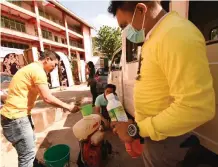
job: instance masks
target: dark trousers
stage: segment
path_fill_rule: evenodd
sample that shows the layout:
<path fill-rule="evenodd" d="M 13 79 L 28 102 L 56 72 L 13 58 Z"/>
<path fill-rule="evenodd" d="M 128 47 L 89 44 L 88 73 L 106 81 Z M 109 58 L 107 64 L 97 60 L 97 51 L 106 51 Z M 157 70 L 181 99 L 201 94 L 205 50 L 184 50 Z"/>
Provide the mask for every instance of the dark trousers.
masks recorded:
<path fill-rule="evenodd" d="M 149 138 L 147 138 L 145 139 L 143 156 L 144 166 L 145 167 L 179 167 L 179 163 L 181 163 L 184 159 L 184 158 L 188 151 L 188 148 L 181 148 L 180 145 L 183 142 L 190 136 L 187 135 L 181 135 L 183 136 L 174 137 L 170 137 L 164 140 L 158 141 L 154 141 Z"/>
<path fill-rule="evenodd" d="M 92 104 L 95 105 L 95 101 L 98 95 L 97 91 L 96 84 L 92 84 L 91 86 L 90 84 L 90 89 L 92 96 L 93 100 Z"/>

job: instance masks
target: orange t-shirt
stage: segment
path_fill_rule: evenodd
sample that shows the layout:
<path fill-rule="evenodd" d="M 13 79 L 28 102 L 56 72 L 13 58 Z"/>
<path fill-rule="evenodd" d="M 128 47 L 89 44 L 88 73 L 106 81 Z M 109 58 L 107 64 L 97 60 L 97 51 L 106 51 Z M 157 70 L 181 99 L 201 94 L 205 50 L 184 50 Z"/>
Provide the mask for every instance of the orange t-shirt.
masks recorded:
<path fill-rule="evenodd" d="M 0 111 L 0 114 L 10 119 L 14 119 L 24 117 L 31 114 L 31 110 L 34 106 L 37 98 L 39 94 L 37 90 L 36 85 L 43 84 L 47 84 L 47 77 L 42 65 L 40 62 L 34 62 L 26 66 L 21 69 L 14 75 L 12 80 L 9 86 L 8 96 L 6 101 L 3 107 Z"/>

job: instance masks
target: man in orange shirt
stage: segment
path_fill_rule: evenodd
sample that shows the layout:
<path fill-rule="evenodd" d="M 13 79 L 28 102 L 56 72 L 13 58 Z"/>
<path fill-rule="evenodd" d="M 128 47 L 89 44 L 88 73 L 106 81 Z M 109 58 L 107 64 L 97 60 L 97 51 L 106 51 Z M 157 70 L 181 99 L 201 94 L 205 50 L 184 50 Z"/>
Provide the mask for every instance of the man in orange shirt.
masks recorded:
<path fill-rule="evenodd" d="M 35 156 L 35 148 L 33 126 L 31 118 L 31 111 L 39 94 L 45 102 L 54 106 L 62 108 L 71 112 L 76 112 L 80 109 L 76 106 L 67 104 L 61 101 L 52 95 L 48 87 L 47 78 L 46 73 L 52 72 L 58 64 L 59 60 L 59 56 L 55 52 L 51 51 L 46 51 L 40 53 L 39 61 L 30 64 L 24 67 L 17 72 L 14 76 L 9 86 L 9 89 L 7 99 L 3 107 L 0 111 L 1 117 L 1 124 L 3 129 L 3 133 L 7 140 L 12 143 L 16 150 L 18 154 L 19 167 L 32 167 Z"/>

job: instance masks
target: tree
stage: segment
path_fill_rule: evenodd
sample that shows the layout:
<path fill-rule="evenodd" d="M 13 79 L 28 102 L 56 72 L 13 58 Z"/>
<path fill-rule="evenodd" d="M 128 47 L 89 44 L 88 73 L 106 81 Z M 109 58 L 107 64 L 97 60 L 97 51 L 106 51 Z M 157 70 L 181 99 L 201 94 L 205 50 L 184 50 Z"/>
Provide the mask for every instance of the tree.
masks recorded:
<path fill-rule="evenodd" d="M 100 50 L 99 52 L 98 47 L 96 43 L 96 37 L 92 37 L 92 50 L 93 56 L 97 56 L 101 55 Z"/>
<path fill-rule="evenodd" d="M 110 59 L 111 59 L 113 54 L 117 49 L 121 47 L 121 32 L 120 28 L 115 28 L 107 26 L 102 26 L 98 32 L 96 37 L 93 40 L 94 47 L 98 49 L 97 50 L 106 56 Z"/>

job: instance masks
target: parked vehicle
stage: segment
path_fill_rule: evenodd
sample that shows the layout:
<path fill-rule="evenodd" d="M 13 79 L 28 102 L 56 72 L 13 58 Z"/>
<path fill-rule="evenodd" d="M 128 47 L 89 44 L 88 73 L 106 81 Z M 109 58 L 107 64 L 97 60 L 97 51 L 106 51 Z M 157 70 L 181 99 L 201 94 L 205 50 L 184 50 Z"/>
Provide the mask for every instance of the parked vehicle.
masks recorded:
<path fill-rule="evenodd" d="M 95 76 L 97 83 L 97 92 L 100 94 L 104 92 L 104 88 L 106 87 L 108 78 L 108 68 L 100 68 L 98 69 L 97 70 Z"/>
<path fill-rule="evenodd" d="M 214 87 L 217 98 L 218 94 L 218 74 L 217 76 L 218 68 L 218 16 L 218 11 L 216 7 L 214 7 L 218 5 L 218 2 L 206 1 L 170 1 L 170 9 L 178 12 L 182 16 L 189 18 L 200 30 L 203 34 L 206 40 L 207 50 L 207 54 L 210 68 L 211 72 L 214 82 Z M 119 98 L 127 112 L 134 116 L 133 90 L 135 81 L 137 76 L 137 71 L 139 63 L 139 57 L 141 50 L 141 46 L 137 46 L 126 39 L 125 34 L 122 34 L 122 48 L 119 49 L 114 53 L 109 69 L 108 83 L 116 84 L 117 88 L 117 93 Z M 201 147 L 202 145 L 205 150 L 209 150 L 207 154 L 210 160 L 214 159 L 217 163 L 218 159 L 218 109 L 216 106 L 216 115 L 214 119 L 194 130 L 193 133 L 197 135 L 200 140 Z M 202 17 L 198 14 L 203 12 L 208 14 Z M 218 101 L 216 97 L 216 105 L 218 105 Z M 202 160 L 198 157 L 198 161 Z"/>
<path fill-rule="evenodd" d="M 8 87 L 9 87 L 10 81 L 11 81 L 13 76 L 7 73 L 3 72 L 0 73 L 1 81 L 1 92 L 3 90 L 7 91 Z"/>
<path fill-rule="evenodd" d="M 0 99 L 1 97 L 1 101 L 0 108 L 2 105 L 2 101 L 3 103 L 6 99 L 8 89 L 10 82 L 11 81 L 13 76 L 7 73 L 3 72 L 1 72 L 0 75 L 1 79 L 1 83 L 0 96 L 1 96 Z"/>

